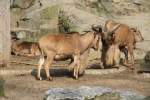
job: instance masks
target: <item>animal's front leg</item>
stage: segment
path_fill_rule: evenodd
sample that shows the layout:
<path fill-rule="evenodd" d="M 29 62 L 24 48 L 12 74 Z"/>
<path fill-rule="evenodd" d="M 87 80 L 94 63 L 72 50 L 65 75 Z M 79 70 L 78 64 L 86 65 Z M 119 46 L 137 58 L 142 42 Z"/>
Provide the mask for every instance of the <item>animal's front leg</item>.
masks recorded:
<path fill-rule="evenodd" d="M 102 45 L 101 56 L 100 65 L 101 69 L 102 69 L 106 68 L 104 67 L 106 64 L 106 57 L 107 49 L 104 45 L 103 43 Z"/>
<path fill-rule="evenodd" d="M 75 56 L 74 59 L 75 66 L 74 69 L 74 74 L 73 74 L 76 79 L 78 79 L 79 69 L 81 65 L 80 64 L 80 56 Z"/>
<path fill-rule="evenodd" d="M 73 61 L 69 66 L 69 68 L 68 68 L 70 72 L 74 69 L 75 65 L 75 63 Z"/>
<path fill-rule="evenodd" d="M 83 53 L 80 57 L 80 62 L 79 75 L 83 75 L 85 71 L 85 70 L 87 67 L 88 63 L 88 59 L 90 51 L 90 49 L 89 49 Z"/>
<path fill-rule="evenodd" d="M 75 66 L 74 60 L 72 58 L 68 68 L 70 72 L 73 71 L 73 70 Z"/>

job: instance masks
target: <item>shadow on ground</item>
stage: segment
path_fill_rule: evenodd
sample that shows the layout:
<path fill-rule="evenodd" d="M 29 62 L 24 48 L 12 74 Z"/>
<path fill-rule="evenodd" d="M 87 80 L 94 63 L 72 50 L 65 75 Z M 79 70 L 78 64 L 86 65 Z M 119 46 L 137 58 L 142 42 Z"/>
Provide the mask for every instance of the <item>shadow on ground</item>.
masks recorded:
<path fill-rule="evenodd" d="M 51 76 L 56 77 L 72 77 L 72 72 L 69 72 L 68 69 L 65 69 L 62 68 L 58 69 L 50 69 L 49 71 Z M 44 79 L 46 79 L 46 74 L 44 69 L 42 69 L 41 72 L 41 77 Z M 35 69 L 33 69 L 31 73 L 31 75 L 36 77 L 37 73 L 37 70 Z"/>

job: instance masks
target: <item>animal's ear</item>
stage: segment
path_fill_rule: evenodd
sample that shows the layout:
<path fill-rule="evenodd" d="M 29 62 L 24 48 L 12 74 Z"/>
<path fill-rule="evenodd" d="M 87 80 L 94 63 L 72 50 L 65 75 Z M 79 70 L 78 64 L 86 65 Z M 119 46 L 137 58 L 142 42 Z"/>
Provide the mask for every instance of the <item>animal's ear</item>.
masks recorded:
<path fill-rule="evenodd" d="M 130 28 L 130 31 L 131 29 L 134 33 L 135 32 L 137 31 L 137 27 L 132 28 L 134 27 Z"/>
<path fill-rule="evenodd" d="M 93 24 L 91 27 L 93 31 L 97 32 L 98 31 L 96 25 Z"/>

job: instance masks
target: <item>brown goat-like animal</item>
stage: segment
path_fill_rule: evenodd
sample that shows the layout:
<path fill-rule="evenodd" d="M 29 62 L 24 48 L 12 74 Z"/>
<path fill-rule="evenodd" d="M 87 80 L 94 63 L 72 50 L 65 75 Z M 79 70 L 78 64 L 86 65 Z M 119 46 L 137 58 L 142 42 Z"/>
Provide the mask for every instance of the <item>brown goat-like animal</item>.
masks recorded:
<path fill-rule="evenodd" d="M 40 55 L 38 44 L 39 43 L 34 42 L 30 42 L 17 40 L 12 40 L 11 51 L 12 53 L 16 55 L 27 56 L 36 56 Z"/>
<path fill-rule="evenodd" d="M 15 32 L 11 32 L 11 44 L 12 42 L 11 47 L 11 53 L 15 55 L 28 56 L 36 56 L 40 55 L 38 43 L 36 42 L 21 41 L 18 37 L 17 39 L 17 34 Z"/>
<path fill-rule="evenodd" d="M 111 39 L 108 41 L 111 41 L 112 44 L 118 45 L 118 47 L 123 47 L 123 51 L 124 49 L 128 49 L 124 51 L 126 52 L 122 51 L 124 52 L 126 56 L 125 58 L 125 62 L 128 63 L 128 50 L 131 57 L 131 62 L 132 66 L 131 64 L 130 69 L 133 69 L 131 70 L 135 69 L 134 62 L 134 56 L 133 51 L 135 47 L 135 43 L 138 41 L 137 38 L 137 37 L 141 39 L 139 40 L 143 40 L 143 38 L 140 32 L 141 31 L 138 31 L 134 28 L 130 28 L 130 27 L 124 24 L 118 23 L 112 20 L 108 20 L 107 22 L 106 20 L 105 26 L 105 30 L 108 31 L 113 30 L 111 29 L 117 25 L 119 25 L 119 27 L 116 27 L 118 28 L 114 30 L 113 33 L 106 35 L 108 36 L 105 38 L 107 41 L 107 38 L 110 34 L 111 35 Z"/>
<path fill-rule="evenodd" d="M 81 35 L 77 32 L 75 32 L 71 34 L 65 35 L 67 34 L 49 35 L 44 36 L 38 41 L 41 52 L 41 57 L 39 62 L 38 69 L 37 79 L 41 80 L 40 72 L 41 68 L 45 61 L 45 67 L 46 75 L 48 80 L 52 80 L 52 76 L 51 78 L 49 71 L 49 68 L 54 60 L 65 60 L 69 58 L 73 58 L 74 60 L 75 61 L 68 66 L 74 66 L 74 72 L 73 74 L 76 79 L 78 78 L 78 74 L 80 67 L 82 67 L 80 62 L 81 58 L 81 55 L 90 48 L 95 48 L 93 49 L 98 50 L 99 44 L 100 34 L 102 31 L 102 29 L 100 29 L 100 32 L 88 32 L 85 34 Z M 44 57 L 45 56 L 47 57 Z"/>

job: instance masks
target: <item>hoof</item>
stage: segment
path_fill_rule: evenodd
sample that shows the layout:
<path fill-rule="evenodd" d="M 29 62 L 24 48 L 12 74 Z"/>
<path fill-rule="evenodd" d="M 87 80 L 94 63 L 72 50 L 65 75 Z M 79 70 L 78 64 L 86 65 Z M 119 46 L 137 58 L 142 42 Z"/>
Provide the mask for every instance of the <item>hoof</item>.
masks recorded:
<path fill-rule="evenodd" d="M 133 72 L 136 70 L 134 69 L 136 68 L 132 67 L 129 69 Z"/>
<path fill-rule="evenodd" d="M 74 76 L 76 80 L 78 79 L 78 75 L 77 75 L 75 76 Z"/>
<path fill-rule="evenodd" d="M 128 71 L 132 73 L 135 73 L 136 72 L 135 68 L 129 68 Z"/>
<path fill-rule="evenodd" d="M 52 77 L 49 77 L 45 80 L 50 81 L 54 80 L 53 79 Z"/>
<path fill-rule="evenodd" d="M 134 67 L 133 72 L 136 76 L 138 74 L 138 70 L 135 68 Z"/>
<path fill-rule="evenodd" d="M 83 73 L 79 73 L 79 77 L 84 75 L 85 73 L 85 71 L 81 72 Z"/>
<path fill-rule="evenodd" d="M 40 77 L 36 77 L 36 79 L 41 81 L 43 79 Z"/>
<path fill-rule="evenodd" d="M 100 66 L 101 69 L 104 69 L 104 66 Z"/>
<path fill-rule="evenodd" d="M 102 63 L 100 63 L 100 68 L 103 69 L 104 69 L 104 64 Z"/>

